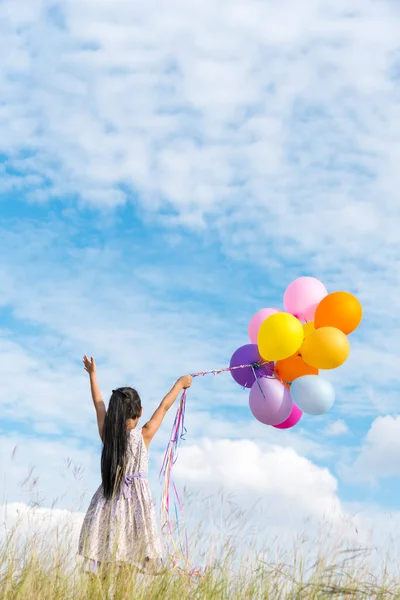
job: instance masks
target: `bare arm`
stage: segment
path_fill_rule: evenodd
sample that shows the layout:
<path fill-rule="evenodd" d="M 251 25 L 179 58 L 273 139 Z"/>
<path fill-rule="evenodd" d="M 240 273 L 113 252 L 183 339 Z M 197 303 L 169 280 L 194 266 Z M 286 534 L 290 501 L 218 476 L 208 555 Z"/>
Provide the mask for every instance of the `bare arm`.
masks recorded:
<path fill-rule="evenodd" d="M 192 383 L 192 376 L 184 376 L 179 379 L 161 402 L 159 406 L 152 416 L 150 420 L 143 426 L 142 431 L 143 436 L 146 446 L 148 447 L 151 441 L 158 430 L 167 412 L 174 403 L 181 391 L 190 387 Z"/>
<path fill-rule="evenodd" d="M 96 413 L 99 435 L 103 442 L 103 433 L 104 423 L 106 412 L 105 406 L 99 387 L 97 379 L 96 367 L 95 360 L 92 356 L 90 361 L 86 355 L 85 355 L 83 359 L 84 365 L 84 369 L 89 373 L 92 398 Z"/>

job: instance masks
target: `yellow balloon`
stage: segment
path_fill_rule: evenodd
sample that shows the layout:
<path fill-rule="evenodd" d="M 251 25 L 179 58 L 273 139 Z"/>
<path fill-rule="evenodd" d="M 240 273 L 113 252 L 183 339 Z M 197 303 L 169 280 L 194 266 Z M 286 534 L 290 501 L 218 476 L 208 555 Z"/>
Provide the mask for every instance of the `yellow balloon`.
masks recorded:
<path fill-rule="evenodd" d="M 264 321 L 261 326 L 258 335 L 258 346 L 261 357 L 265 360 L 270 361 L 275 361 L 282 360 L 291 356 L 300 349 L 304 339 L 304 331 L 301 323 L 295 316 L 283 312 L 273 314 Z"/>
<path fill-rule="evenodd" d="M 350 344 L 346 335 L 339 329 L 332 327 L 323 327 L 316 330 L 308 336 L 306 338 L 301 348 L 300 353 L 304 361 L 311 366 L 319 369 L 328 370 L 336 368 L 342 365 L 347 359 L 350 353 Z"/>
<path fill-rule="evenodd" d="M 315 327 L 314 322 L 308 322 L 303 325 L 304 335 L 304 339 L 310 335 L 314 330 L 315 332 Z"/>

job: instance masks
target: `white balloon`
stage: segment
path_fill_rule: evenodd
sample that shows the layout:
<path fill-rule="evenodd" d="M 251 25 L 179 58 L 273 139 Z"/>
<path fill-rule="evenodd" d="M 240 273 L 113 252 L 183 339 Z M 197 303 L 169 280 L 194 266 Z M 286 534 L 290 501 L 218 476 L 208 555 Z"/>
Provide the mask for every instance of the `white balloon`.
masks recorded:
<path fill-rule="evenodd" d="M 291 385 L 290 393 L 295 404 L 305 413 L 310 415 L 317 416 L 324 414 L 332 408 L 335 400 L 335 391 L 330 382 L 317 375 L 305 375 L 294 380 Z"/>

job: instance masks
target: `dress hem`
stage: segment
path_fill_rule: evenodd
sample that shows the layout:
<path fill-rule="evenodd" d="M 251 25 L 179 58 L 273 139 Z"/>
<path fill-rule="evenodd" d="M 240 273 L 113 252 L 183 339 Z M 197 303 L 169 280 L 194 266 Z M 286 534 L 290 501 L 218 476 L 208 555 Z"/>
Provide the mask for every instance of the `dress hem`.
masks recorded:
<path fill-rule="evenodd" d="M 83 559 L 83 563 L 82 568 L 83 572 L 88 572 L 97 575 L 102 565 L 103 564 L 107 566 L 113 565 L 119 567 L 124 566 L 128 566 L 133 567 L 137 569 L 141 572 L 146 573 L 148 566 L 155 564 L 159 565 L 161 567 L 163 566 L 163 562 L 162 557 L 145 557 L 142 562 L 138 561 L 117 560 L 113 561 L 101 561 L 85 556 L 81 554 L 77 553 L 80 558 Z"/>

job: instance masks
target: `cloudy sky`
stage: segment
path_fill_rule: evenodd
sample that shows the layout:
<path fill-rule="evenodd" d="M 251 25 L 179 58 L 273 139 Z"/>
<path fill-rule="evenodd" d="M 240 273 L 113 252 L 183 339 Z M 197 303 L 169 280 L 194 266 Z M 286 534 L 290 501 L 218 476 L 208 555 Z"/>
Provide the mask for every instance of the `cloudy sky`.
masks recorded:
<path fill-rule="evenodd" d="M 4 0 L 0 5 L 0 411 L 1 501 L 18 508 L 35 501 L 44 508 L 84 512 L 99 482 L 99 443 L 87 378 L 80 361 L 84 353 L 96 356 L 104 397 L 117 385 L 132 384 L 142 393 L 145 419 L 180 374 L 228 365 L 233 350 L 247 342 L 248 319 L 261 307 L 281 306 L 284 288 L 298 275 L 311 275 L 322 279 L 330 291 L 345 289 L 358 295 L 366 311 L 363 325 L 351 338 L 352 354 L 345 366 L 329 375 L 337 390 L 337 402 L 327 417 L 305 417 L 296 429 L 285 433 L 260 425 L 250 415 L 247 396 L 227 374 L 195 381 L 187 402 L 188 433 L 177 469 L 177 481 L 203 495 L 229 489 L 247 507 L 254 499 L 274 508 L 263 517 L 264 527 L 273 526 L 278 511 L 281 516 L 297 507 L 299 520 L 337 514 L 377 525 L 380 536 L 399 528 L 400 429 L 398 367 L 400 176 L 400 5 L 394 0 L 303 0 L 253 0 L 191 1 L 63 0 Z M 154 443 L 152 461 L 154 497 L 158 498 L 157 470 L 169 435 L 172 413 Z"/>

